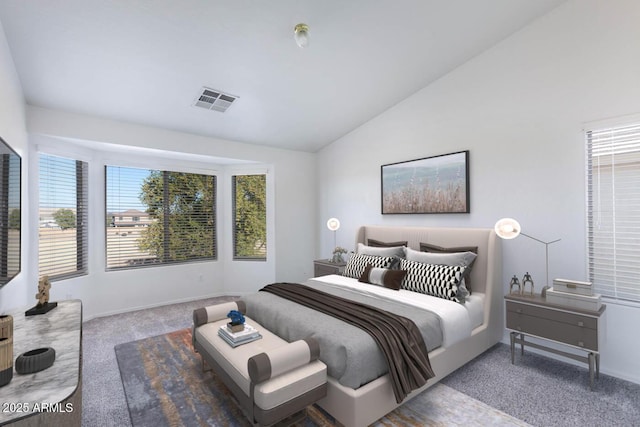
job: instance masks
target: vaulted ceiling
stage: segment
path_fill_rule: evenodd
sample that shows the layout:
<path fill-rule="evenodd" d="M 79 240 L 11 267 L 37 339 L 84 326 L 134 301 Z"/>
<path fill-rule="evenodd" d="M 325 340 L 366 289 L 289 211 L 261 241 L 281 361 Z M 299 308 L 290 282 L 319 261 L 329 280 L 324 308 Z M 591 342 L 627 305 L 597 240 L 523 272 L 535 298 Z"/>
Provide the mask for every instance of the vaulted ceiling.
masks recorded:
<path fill-rule="evenodd" d="M 560 4 L 562 0 L 193 0 L 60 0 L 1 0 L 0 18 L 28 104 L 242 142 L 313 152 L 344 135 L 489 48 Z M 224 114 L 193 106 L 204 86 L 239 97 Z M 310 45 L 302 50 L 293 40 L 293 26 L 302 22 L 310 26 Z"/>

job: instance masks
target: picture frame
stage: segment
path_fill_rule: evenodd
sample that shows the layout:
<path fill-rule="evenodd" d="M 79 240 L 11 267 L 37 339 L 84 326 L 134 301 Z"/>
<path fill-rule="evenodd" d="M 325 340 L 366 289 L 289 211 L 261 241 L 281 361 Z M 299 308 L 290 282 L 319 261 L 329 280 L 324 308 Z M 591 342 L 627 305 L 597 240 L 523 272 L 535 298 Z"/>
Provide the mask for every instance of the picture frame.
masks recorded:
<path fill-rule="evenodd" d="M 437 214 L 470 213 L 469 170 L 469 150 L 411 160 L 388 164 L 381 166 L 381 214 Z"/>

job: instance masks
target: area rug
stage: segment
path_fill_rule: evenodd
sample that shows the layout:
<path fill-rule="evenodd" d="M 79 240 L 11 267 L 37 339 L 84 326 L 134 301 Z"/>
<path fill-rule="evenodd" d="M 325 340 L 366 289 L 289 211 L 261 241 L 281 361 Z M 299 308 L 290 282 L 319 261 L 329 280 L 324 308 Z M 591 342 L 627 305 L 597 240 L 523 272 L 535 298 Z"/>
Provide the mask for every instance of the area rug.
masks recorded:
<path fill-rule="evenodd" d="M 203 372 L 199 355 L 193 352 L 190 329 L 184 329 L 167 334 L 117 345 L 115 351 L 133 427 L 190 426 L 251 426 L 232 394 L 216 377 L 211 371 Z M 445 385 L 437 384 L 376 422 L 375 426 L 484 426 L 488 425 L 523 426 L 527 424 Z M 295 425 L 300 427 L 323 426 L 333 426 L 337 424 L 332 417 L 316 405 L 307 408 L 306 417 Z"/>

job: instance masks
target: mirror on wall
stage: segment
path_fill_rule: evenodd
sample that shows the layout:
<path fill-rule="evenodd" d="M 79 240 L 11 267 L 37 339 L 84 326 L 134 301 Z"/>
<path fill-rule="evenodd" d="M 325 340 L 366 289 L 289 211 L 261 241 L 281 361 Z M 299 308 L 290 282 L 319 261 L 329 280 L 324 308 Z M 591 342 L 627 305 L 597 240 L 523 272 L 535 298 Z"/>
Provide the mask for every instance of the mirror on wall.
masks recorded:
<path fill-rule="evenodd" d="M 21 161 L 20 156 L 0 137 L 0 287 L 6 284 L 20 272 L 21 266 Z"/>

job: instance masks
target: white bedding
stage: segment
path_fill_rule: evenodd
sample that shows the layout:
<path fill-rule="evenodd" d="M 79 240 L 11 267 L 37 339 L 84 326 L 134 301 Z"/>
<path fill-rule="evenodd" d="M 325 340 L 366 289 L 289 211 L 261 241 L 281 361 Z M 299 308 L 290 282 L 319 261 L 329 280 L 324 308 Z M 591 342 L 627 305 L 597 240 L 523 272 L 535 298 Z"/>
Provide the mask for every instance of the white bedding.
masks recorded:
<path fill-rule="evenodd" d="M 312 286 L 314 282 L 320 282 L 327 285 L 345 287 L 356 290 L 361 293 L 378 298 L 397 301 L 413 306 L 427 309 L 435 313 L 440 319 L 443 335 L 442 347 L 448 347 L 470 336 L 472 330 L 483 322 L 484 295 L 476 292 L 469 296 L 464 304 L 458 303 L 440 298 L 405 290 L 394 290 L 379 286 L 362 283 L 355 279 L 339 275 L 328 275 L 307 280 L 307 285 Z"/>

